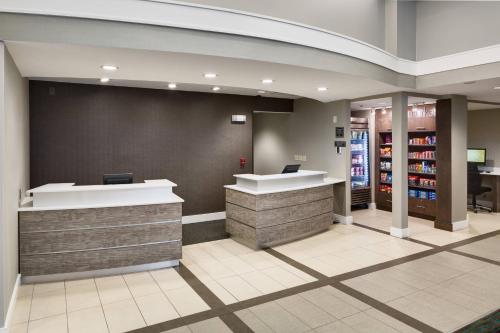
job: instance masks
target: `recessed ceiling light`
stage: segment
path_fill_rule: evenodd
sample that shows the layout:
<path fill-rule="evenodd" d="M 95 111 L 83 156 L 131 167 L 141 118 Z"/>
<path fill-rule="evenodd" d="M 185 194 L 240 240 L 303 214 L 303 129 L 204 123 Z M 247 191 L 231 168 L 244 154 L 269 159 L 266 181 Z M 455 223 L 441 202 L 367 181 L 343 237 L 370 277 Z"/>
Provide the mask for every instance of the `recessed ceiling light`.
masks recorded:
<path fill-rule="evenodd" d="M 204 73 L 204 77 L 208 79 L 212 79 L 217 77 L 218 75 L 215 73 Z"/>
<path fill-rule="evenodd" d="M 118 69 L 118 66 L 112 65 L 102 65 L 101 68 L 106 71 L 114 71 Z"/>
<path fill-rule="evenodd" d="M 322 87 L 324 86 L 320 87 L 317 88 L 319 92 L 324 92 L 328 90 L 328 88 L 326 87 Z"/>
<path fill-rule="evenodd" d="M 264 94 L 267 92 L 263 90 L 258 90 L 258 93 L 260 94 Z"/>
<path fill-rule="evenodd" d="M 496 90 L 500 90 L 500 86 L 495 86 L 494 89 Z"/>
<path fill-rule="evenodd" d="M 173 89 L 177 88 L 177 87 L 176 83 L 169 83 L 168 86 L 169 89 Z"/>
<path fill-rule="evenodd" d="M 274 82 L 273 79 L 267 78 L 266 79 L 262 79 L 262 83 L 265 84 L 272 84 Z"/>
<path fill-rule="evenodd" d="M 384 108 L 382 111 L 382 114 L 386 114 L 387 112 L 388 111 Z"/>
<path fill-rule="evenodd" d="M 106 77 L 104 77 L 100 79 L 101 84 L 102 83 L 106 83 L 110 81 L 110 79 Z"/>
<path fill-rule="evenodd" d="M 215 86 L 211 89 L 214 91 L 219 91 L 221 88 L 217 86 Z"/>

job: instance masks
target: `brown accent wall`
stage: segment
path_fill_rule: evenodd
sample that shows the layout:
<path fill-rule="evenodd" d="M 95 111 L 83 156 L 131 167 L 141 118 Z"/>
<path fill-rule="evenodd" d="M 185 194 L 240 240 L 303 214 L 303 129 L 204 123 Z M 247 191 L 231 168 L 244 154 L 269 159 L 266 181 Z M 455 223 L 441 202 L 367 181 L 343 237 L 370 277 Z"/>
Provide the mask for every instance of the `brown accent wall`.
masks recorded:
<path fill-rule="evenodd" d="M 135 182 L 151 179 L 166 178 L 178 184 L 175 192 L 185 200 L 183 215 L 200 214 L 225 210 L 225 202 L 223 185 L 235 183 L 233 173 L 252 173 L 252 110 L 266 108 L 272 111 L 292 111 L 293 105 L 292 101 L 245 96 L 91 85 L 34 81 L 30 81 L 30 175 L 32 187 L 55 182 L 75 182 L 80 185 L 89 184 L 101 184 L 103 173 L 133 172 Z M 247 114 L 247 123 L 242 125 L 231 123 L 231 114 Z M 239 156 L 247 157 L 247 163 L 244 169 L 239 168 Z"/>

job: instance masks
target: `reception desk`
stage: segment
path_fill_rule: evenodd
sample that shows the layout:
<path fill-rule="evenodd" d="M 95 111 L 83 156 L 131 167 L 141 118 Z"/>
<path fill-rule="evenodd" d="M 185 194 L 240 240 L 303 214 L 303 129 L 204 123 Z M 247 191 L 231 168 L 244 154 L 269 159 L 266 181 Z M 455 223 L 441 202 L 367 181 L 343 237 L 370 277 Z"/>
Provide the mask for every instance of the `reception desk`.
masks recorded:
<path fill-rule="evenodd" d="M 172 188 L 177 185 L 167 180 L 152 180 L 134 184 L 75 186 L 71 183 L 57 184 L 49 184 L 27 191 L 31 197 L 31 201 L 19 208 L 19 250 L 20 272 L 26 282 L 48 281 L 119 273 L 178 265 L 178 261 L 181 257 L 182 235 L 182 199 L 173 193 Z"/>
<path fill-rule="evenodd" d="M 268 175 L 256 175 L 248 174 L 236 175 L 236 185 L 226 185 L 226 230 L 234 240 L 254 249 L 264 248 L 308 236 L 328 229 L 333 221 L 333 185 L 345 181 L 338 179 L 326 178 L 327 172 L 302 170 L 296 173 Z"/>

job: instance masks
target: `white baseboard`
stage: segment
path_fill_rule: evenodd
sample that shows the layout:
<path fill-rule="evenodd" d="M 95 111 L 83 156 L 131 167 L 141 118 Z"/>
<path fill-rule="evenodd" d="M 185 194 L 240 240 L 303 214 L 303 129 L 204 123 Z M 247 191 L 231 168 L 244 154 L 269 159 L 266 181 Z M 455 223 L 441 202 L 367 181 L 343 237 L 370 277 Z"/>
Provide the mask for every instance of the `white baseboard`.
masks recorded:
<path fill-rule="evenodd" d="M 390 235 L 395 237 L 402 238 L 406 238 L 410 236 L 410 233 L 409 228 L 400 228 L 392 227 L 391 225 L 390 231 Z"/>
<path fill-rule="evenodd" d="M 10 328 L 12 319 L 15 309 L 19 287 L 21 283 L 21 274 L 18 274 L 16 280 L 11 297 L 7 313 L 5 320 L 5 324 L 4 327 L 0 327 L 0 333 L 8 333 Z"/>
<path fill-rule="evenodd" d="M 352 224 L 353 222 L 353 216 L 345 216 L 337 214 L 334 214 L 334 220 L 342 224 Z"/>
<path fill-rule="evenodd" d="M 452 222 L 452 231 L 456 231 L 461 230 L 468 228 L 469 224 L 469 214 L 467 214 L 467 216 L 465 220 Z"/>
<path fill-rule="evenodd" d="M 368 204 L 368 208 L 371 210 L 376 210 L 376 204 L 377 203 L 373 202 Z"/>
<path fill-rule="evenodd" d="M 183 216 L 182 219 L 182 224 L 186 224 L 204 222 L 212 221 L 217 220 L 222 220 L 226 218 L 226 213 L 227 212 L 223 211 L 222 212 L 218 212 L 212 213 L 202 214 Z"/>

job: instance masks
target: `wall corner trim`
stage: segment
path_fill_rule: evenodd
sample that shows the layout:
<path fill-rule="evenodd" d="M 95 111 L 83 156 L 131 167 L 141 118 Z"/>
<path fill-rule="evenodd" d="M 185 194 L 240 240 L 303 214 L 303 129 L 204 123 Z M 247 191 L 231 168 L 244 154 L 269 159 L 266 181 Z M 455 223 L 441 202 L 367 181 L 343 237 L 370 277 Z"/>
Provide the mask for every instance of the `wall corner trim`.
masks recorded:
<path fill-rule="evenodd" d="M 225 210 L 220 212 L 209 213 L 203 214 L 191 215 L 183 216 L 182 219 L 182 224 L 186 224 L 202 222 L 207 222 L 217 220 L 222 220 L 226 218 L 226 214 Z"/>
<path fill-rule="evenodd" d="M 406 238 L 410 236 L 410 232 L 409 228 L 400 228 L 392 227 L 391 225 L 390 234 L 390 235 L 395 237 L 402 238 Z"/>
<path fill-rule="evenodd" d="M 9 304 L 7 314 L 5 319 L 5 323 L 4 327 L 0 327 L 0 333 L 8 333 L 10 330 L 11 326 L 11 322 L 13 317 L 16 304 L 19 287 L 21 283 L 21 274 L 18 274 L 16 280 L 14 287 Z"/>
<path fill-rule="evenodd" d="M 468 213 L 465 220 L 464 220 L 452 222 L 452 231 L 456 231 L 461 230 L 468 228 L 469 224 L 469 215 Z"/>
<path fill-rule="evenodd" d="M 334 214 L 334 220 L 342 224 L 347 224 L 345 225 L 353 224 L 353 216 L 345 216 L 337 214 Z"/>

